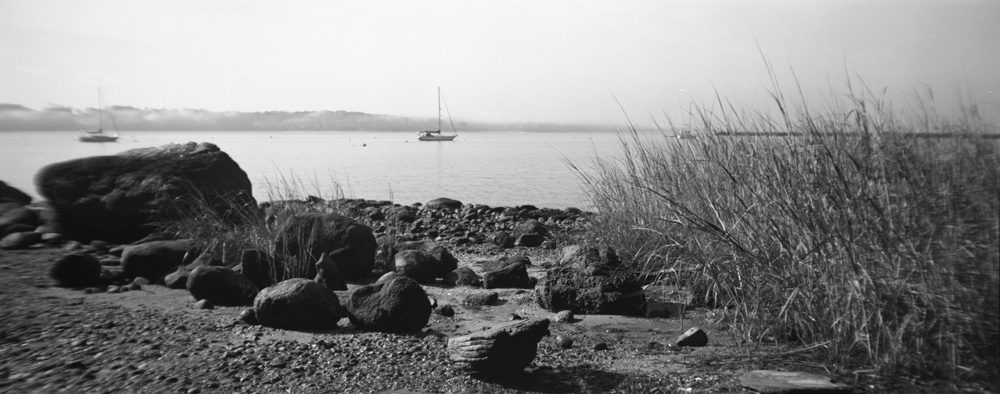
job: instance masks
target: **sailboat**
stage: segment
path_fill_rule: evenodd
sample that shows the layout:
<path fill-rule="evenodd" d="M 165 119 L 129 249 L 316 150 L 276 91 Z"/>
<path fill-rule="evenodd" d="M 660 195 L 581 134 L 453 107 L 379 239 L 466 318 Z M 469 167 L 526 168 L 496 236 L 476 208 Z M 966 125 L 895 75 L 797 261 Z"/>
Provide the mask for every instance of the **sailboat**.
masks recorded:
<path fill-rule="evenodd" d="M 457 136 L 457 131 L 455 135 L 445 135 L 441 134 L 441 122 L 442 118 L 441 105 L 441 97 L 440 86 L 438 89 L 438 107 L 439 111 L 438 115 L 438 126 L 437 130 L 429 131 L 431 130 L 418 131 L 418 141 L 453 141 Z M 454 133 L 454 125 L 452 122 L 452 128 Z M 449 115 L 449 119 L 451 122 L 450 113 Z"/>
<path fill-rule="evenodd" d="M 100 89 L 98 91 L 98 99 L 99 103 L 98 107 L 99 115 L 99 130 L 84 131 L 79 137 L 80 142 L 116 142 L 119 136 L 116 129 L 114 136 L 103 133 L 103 112 Z M 112 119 L 112 124 L 114 124 L 113 117 Z"/>

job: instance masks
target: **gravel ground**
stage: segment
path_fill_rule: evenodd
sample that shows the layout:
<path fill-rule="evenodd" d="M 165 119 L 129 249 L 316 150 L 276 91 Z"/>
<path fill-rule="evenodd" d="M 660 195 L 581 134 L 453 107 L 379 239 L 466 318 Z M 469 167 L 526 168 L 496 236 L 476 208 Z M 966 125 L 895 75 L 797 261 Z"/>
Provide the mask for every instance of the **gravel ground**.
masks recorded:
<path fill-rule="evenodd" d="M 736 383 L 742 369 L 718 360 L 736 354 L 735 348 L 719 339 L 716 345 L 696 350 L 671 348 L 667 344 L 682 328 L 679 320 L 584 316 L 576 323 L 553 323 L 551 336 L 542 340 L 536 359 L 523 374 L 499 380 L 479 380 L 452 369 L 445 352 L 446 338 L 508 323 L 512 313 L 526 318 L 552 315 L 534 305 L 530 291 L 510 289 L 499 290 L 501 302 L 496 306 L 469 308 L 460 305 L 461 297 L 478 290 L 425 287 L 440 305 L 452 304 L 457 316 L 448 318 L 435 314 L 422 334 L 398 335 L 357 331 L 344 318 L 339 329 L 321 332 L 284 331 L 238 323 L 239 308 L 196 309 L 187 292 L 151 285 L 121 294 L 95 293 L 52 287 L 46 273 L 50 263 L 66 252 L 53 246 L 17 251 L 0 251 L 0 392 L 135 393 L 308 393 L 319 392 L 478 393 L 515 392 L 570 393 L 587 392 L 635 393 L 676 392 L 748 392 Z M 492 253 L 467 249 L 455 252 L 463 265 L 492 258 Z M 556 340 L 557 334 L 575 339 L 573 347 L 565 350 Z M 536 264 L 546 256 L 534 256 Z M 543 272 L 533 267 L 532 276 Z"/>

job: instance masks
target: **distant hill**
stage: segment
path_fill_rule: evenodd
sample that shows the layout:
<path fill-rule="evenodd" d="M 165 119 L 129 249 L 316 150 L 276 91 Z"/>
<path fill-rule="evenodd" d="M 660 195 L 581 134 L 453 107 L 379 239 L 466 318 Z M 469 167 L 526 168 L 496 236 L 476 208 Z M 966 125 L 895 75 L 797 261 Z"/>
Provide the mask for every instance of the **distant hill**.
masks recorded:
<path fill-rule="evenodd" d="M 413 131 L 437 127 L 436 118 L 415 118 L 347 111 L 318 111 L 216 112 L 197 109 L 154 109 L 125 106 L 115 106 L 105 109 L 104 124 L 105 129 L 116 129 L 120 131 L 272 131 L 299 130 L 334 131 Z M 0 131 L 72 131 L 98 128 L 98 111 L 94 108 L 79 109 L 57 106 L 37 110 L 14 104 L 0 103 Z M 469 122 L 455 122 L 455 128 L 461 131 L 510 130 L 535 131 L 611 131 L 611 126 L 560 124 L 475 123 Z"/>

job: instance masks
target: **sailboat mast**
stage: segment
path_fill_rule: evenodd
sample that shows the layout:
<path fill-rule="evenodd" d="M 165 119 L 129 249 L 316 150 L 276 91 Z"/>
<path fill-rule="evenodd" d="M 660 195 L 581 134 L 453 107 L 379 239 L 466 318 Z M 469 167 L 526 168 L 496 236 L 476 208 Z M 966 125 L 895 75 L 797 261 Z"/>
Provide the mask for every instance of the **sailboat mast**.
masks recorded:
<path fill-rule="evenodd" d="M 442 118 L 441 105 L 441 98 L 440 87 L 438 87 L 438 106 L 439 112 L 438 127 L 438 131 L 440 134 L 441 130 L 441 122 Z"/>
<path fill-rule="evenodd" d="M 103 131 L 103 116 L 102 107 L 103 107 L 101 99 L 101 92 L 99 87 L 98 90 L 98 96 L 99 104 L 98 108 L 99 112 L 99 131 Z"/>

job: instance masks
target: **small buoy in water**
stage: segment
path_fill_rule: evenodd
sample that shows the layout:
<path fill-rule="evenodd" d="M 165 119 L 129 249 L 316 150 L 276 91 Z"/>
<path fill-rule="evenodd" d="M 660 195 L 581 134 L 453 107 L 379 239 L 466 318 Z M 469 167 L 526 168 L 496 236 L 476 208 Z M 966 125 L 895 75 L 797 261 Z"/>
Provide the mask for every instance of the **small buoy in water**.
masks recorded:
<path fill-rule="evenodd" d="M 367 146 L 366 143 L 362 143 L 364 144 L 361 146 L 366 147 Z"/>

